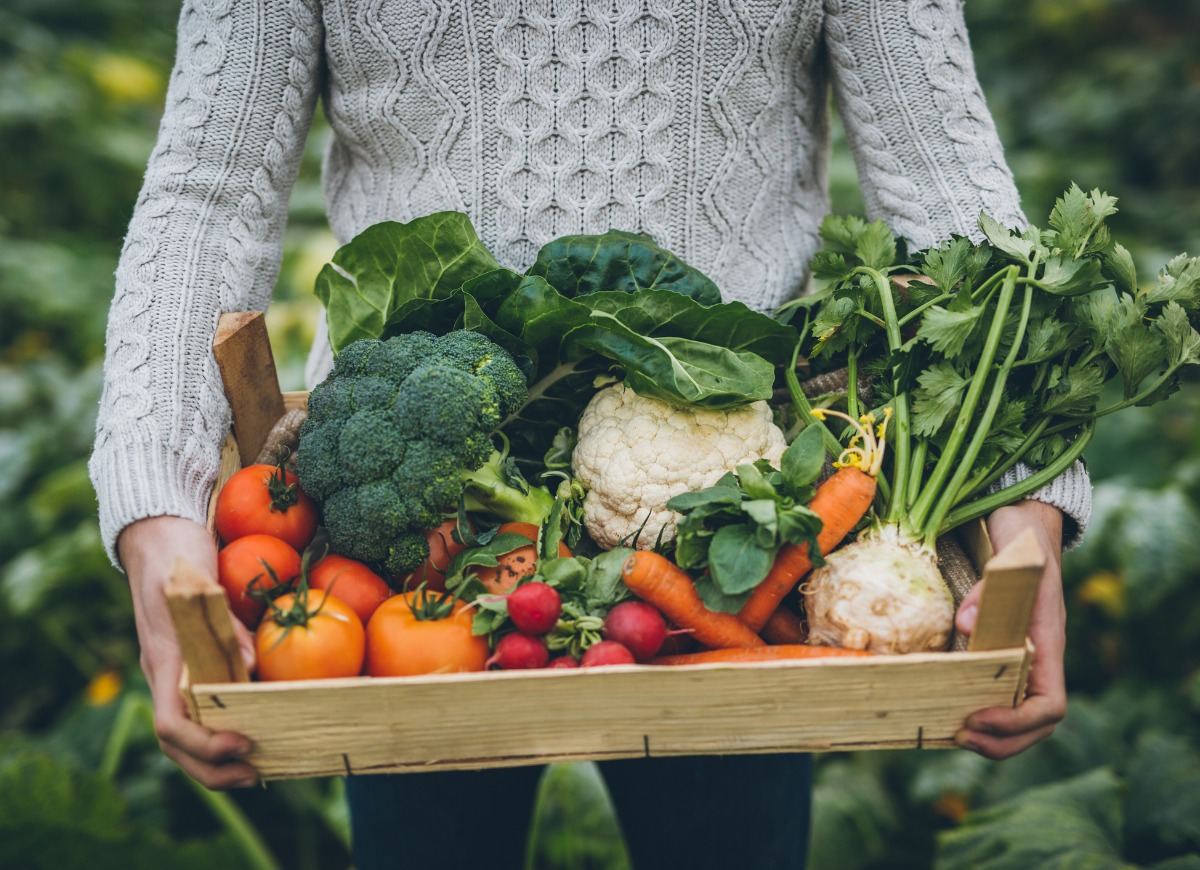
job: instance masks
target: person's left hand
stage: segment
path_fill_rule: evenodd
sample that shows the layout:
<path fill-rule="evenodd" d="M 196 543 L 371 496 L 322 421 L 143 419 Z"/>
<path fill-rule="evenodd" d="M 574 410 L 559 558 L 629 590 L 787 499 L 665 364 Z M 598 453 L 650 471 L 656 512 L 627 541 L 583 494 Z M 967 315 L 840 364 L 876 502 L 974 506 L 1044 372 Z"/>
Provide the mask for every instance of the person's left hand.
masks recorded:
<path fill-rule="evenodd" d="M 1029 636 L 1035 649 L 1029 675 L 1027 696 L 1016 708 L 996 707 L 979 711 L 968 717 L 955 737 L 957 745 L 995 760 L 1012 757 L 1051 735 L 1057 723 L 1065 717 L 1067 705 L 1063 661 L 1066 631 L 1066 617 L 1061 578 L 1062 514 L 1057 508 L 1039 502 L 1027 500 L 997 510 L 988 518 L 988 531 L 997 552 L 1028 528 L 1033 530 L 1046 554 L 1046 563 L 1031 618 Z M 956 617 L 957 628 L 968 635 L 973 630 L 983 584 L 981 582 L 963 599 Z"/>

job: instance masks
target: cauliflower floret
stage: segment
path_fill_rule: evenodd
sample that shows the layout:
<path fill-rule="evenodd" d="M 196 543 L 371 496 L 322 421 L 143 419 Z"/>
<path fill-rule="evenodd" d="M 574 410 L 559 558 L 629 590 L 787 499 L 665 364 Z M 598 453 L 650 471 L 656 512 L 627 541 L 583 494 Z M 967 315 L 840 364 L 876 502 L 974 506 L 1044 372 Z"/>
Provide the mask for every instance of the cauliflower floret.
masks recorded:
<path fill-rule="evenodd" d="M 607 549 L 630 542 L 640 529 L 636 546 L 646 549 L 653 547 L 661 534 L 663 543 L 675 540 L 677 514 L 665 506 L 674 495 L 709 487 L 739 465 L 766 459 L 778 469 L 786 443 L 784 433 L 774 424 L 769 406 L 763 400 L 729 411 L 676 407 L 661 400 L 640 396 L 622 382 L 599 390 L 584 410 L 578 428 L 578 441 L 572 457 L 575 474 L 588 490 L 583 504 L 585 528 L 598 545 Z"/>

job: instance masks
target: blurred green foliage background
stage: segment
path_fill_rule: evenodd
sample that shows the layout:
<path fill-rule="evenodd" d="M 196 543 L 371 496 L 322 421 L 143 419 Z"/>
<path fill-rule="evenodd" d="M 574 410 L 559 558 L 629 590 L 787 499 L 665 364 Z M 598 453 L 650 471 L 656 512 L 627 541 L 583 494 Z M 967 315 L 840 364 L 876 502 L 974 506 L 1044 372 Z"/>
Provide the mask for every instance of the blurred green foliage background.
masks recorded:
<path fill-rule="evenodd" d="M 108 563 L 100 545 L 86 462 L 92 440 L 111 276 L 158 124 L 174 46 L 177 0 L 7 0 L 0 9 L 0 294 L 0 736 L 0 867 L 347 867 L 348 827 L 338 780 L 280 783 L 252 792 L 213 795 L 195 786 L 162 757 L 153 738 L 124 579 Z M 1098 434 L 1087 455 L 1096 483 L 1096 513 L 1087 543 L 1066 557 L 1071 711 L 1053 738 L 1012 761 L 997 765 L 966 753 L 882 752 L 820 757 L 811 867 L 815 868 L 1200 867 L 1200 392 L 1195 379 L 1165 406 L 1123 414 Z M 1122 212 L 1110 223 L 1148 275 L 1177 251 L 1200 252 L 1200 5 L 1169 0 L 973 0 L 967 7 L 979 73 L 1030 216 L 1040 220 L 1070 180 L 1120 196 Z M 317 304 L 312 279 L 333 250 L 317 179 L 323 138 L 316 130 L 294 195 L 285 258 L 269 322 L 285 388 L 298 389 Z M 538 868 L 625 867 L 619 835 L 594 768 L 554 767 L 545 782 L 530 860 Z M 853 165 L 840 143 L 831 168 L 836 211 L 859 210 Z"/>

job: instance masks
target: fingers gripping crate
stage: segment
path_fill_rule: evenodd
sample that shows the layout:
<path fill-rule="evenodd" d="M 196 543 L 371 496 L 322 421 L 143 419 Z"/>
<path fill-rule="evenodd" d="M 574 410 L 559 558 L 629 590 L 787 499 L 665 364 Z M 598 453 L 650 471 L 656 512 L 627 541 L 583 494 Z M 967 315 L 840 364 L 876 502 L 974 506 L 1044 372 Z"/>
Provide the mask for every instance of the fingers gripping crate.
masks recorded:
<path fill-rule="evenodd" d="M 965 536 L 964 545 L 987 581 L 969 651 L 803 661 L 662 667 L 626 665 L 597 668 L 265 683 L 251 681 L 242 662 L 222 589 L 185 563 L 178 564 L 167 594 L 186 661 L 182 689 L 191 717 L 211 729 L 240 731 L 255 743 L 249 760 L 265 779 L 512 766 L 562 761 L 688 755 L 900 748 L 948 748 L 966 716 L 984 707 L 1014 706 L 1024 697 L 1032 650 L 1025 637 L 1044 557 L 1030 534 L 994 555 L 981 524 Z M 303 407 L 304 394 L 280 394 L 261 314 L 235 314 L 222 317 L 215 348 L 233 413 L 233 432 L 225 444 L 217 490 L 241 465 L 240 456 L 255 457 L 272 424 L 290 407 Z"/>

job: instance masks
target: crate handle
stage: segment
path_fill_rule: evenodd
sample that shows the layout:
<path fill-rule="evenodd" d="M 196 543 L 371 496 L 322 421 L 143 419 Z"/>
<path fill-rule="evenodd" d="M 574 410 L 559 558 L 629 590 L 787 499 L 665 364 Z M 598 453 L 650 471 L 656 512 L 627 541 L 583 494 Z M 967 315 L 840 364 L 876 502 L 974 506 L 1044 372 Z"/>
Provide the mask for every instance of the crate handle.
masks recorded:
<path fill-rule="evenodd" d="M 258 455 L 270 431 L 286 410 L 263 314 L 259 311 L 223 313 L 219 318 L 213 349 L 231 411 L 233 432 L 241 458 L 251 463 Z"/>
<path fill-rule="evenodd" d="M 192 684 L 207 683 L 246 682 L 249 676 L 237 639 L 224 590 L 212 579 L 181 558 L 177 558 L 165 590 L 169 610 L 175 626 L 184 662 L 187 667 L 189 680 Z"/>
<path fill-rule="evenodd" d="M 1046 560 L 1046 556 L 1032 530 L 1027 529 L 986 563 L 983 573 L 984 588 L 979 604 L 975 627 L 968 645 L 968 651 L 981 651 L 1018 648 L 1025 645 L 1033 608 Z"/>

